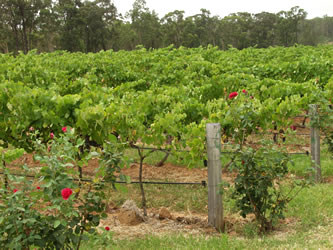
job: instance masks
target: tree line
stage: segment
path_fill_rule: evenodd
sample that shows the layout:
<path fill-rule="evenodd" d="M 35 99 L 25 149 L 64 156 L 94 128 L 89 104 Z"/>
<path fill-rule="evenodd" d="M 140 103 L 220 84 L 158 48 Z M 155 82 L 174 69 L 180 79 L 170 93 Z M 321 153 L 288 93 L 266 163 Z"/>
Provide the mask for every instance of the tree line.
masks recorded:
<path fill-rule="evenodd" d="M 184 11 L 178 10 L 171 12 L 160 18 L 154 10 L 150 10 L 147 6 L 145 0 L 134 0 L 131 10 L 123 16 L 118 12 L 116 7 L 111 0 L 0 0 L 0 52 L 5 53 L 22 51 L 26 54 L 29 50 L 36 49 L 40 52 L 49 52 L 57 50 L 92 52 L 111 49 L 116 50 L 131 50 L 140 45 L 146 48 L 159 48 L 168 46 L 172 44 L 176 47 L 194 47 L 212 45 L 224 49 L 231 47 L 241 49 L 253 46 L 264 48 L 271 46 L 292 46 L 296 44 L 314 45 L 333 41 L 333 17 L 325 16 L 307 20 L 307 12 L 297 5 L 289 10 L 276 13 L 263 12 L 255 14 L 244 12 L 233 13 L 224 17 L 212 16 L 209 10 L 203 9 L 198 14 L 186 17 Z"/>

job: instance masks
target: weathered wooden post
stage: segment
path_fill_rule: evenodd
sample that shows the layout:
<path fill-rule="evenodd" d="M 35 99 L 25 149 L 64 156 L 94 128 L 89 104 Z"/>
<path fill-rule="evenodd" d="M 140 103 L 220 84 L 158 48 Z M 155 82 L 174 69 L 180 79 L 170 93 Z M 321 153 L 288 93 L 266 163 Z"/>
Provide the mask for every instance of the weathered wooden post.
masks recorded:
<path fill-rule="evenodd" d="M 221 181 L 221 161 L 220 157 L 221 153 L 221 144 L 220 123 L 210 123 L 206 125 L 207 150 L 208 158 L 208 223 L 213 226 L 220 231 L 224 231 L 223 211 L 222 196 L 219 192 Z"/>
<path fill-rule="evenodd" d="M 310 137 L 311 153 L 312 167 L 314 168 L 315 172 L 315 181 L 317 182 L 321 182 L 321 175 L 320 154 L 320 126 L 319 122 L 318 105 L 312 104 L 310 106 L 309 104 L 310 125 Z"/>

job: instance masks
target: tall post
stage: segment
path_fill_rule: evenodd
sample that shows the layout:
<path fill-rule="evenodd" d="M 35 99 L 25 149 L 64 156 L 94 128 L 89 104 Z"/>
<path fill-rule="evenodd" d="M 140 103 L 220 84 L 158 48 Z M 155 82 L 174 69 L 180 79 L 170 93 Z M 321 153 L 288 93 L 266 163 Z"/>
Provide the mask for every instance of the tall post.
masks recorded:
<path fill-rule="evenodd" d="M 312 104 L 310 106 L 309 104 L 310 125 L 310 136 L 311 154 L 312 166 L 315 172 L 314 177 L 315 175 L 315 181 L 317 182 L 321 182 L 321 175 L 320 154 L 320 126 L 319 122 L 318 105 Z"/>
<path fill-rule="evenodd" d="M 221 180 L 221 158 L 220 160 L 221 152 L 221 139 L 220 128 L 221 128 L 219 123 L 210 123 L 206 125 L 207 150 L 208 158 L 208 223 L 214 227 L 219 231 L 224 231 L 223 211 L 222 196 L 219 192 L 220 188 Z"/>

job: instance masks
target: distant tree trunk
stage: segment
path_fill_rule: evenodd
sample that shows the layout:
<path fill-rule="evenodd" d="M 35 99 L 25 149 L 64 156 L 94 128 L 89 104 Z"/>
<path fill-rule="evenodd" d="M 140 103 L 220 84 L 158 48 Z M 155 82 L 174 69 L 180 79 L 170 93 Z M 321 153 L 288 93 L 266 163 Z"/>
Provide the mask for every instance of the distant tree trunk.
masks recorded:
<path fill-rule="evenodd" d="M 13 26 L 14 33 L 15 39 L 16 51 L 18 52 L 20 48 L 19 43 L 19 39 L 20 41 L 18 31 L 16 27 L 17 26 Z"/>
<path fill-rule="evenodd" d="M 24 12 L 24 6 L 19 6 L 19 10 L 22 18 L 22 34 L 23 50 L 25 54 L 29 51 L 29 49 L 27 33 L 26 21 L 24 17 L 25 13 Z"/>
<path fill-rule="evenodd" d="M 9 53 L 8 44 L 8 43 L 4 41 L 4 43 L 3 41 L 0 45 L 1 49 L 3 52 L 4 53 Z"/>

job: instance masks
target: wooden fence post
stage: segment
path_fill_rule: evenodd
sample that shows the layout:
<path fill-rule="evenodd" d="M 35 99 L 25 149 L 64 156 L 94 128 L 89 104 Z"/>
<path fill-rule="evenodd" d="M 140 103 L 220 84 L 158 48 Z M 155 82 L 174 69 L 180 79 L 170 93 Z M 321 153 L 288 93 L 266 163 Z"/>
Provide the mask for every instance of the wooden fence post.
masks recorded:
<path fill-rule="evenodd" d="M 220 188 L 221 180 L 221 158 L 220 160 L 221 152 L 221 144 L 220 123 L 210 123 L 206 125 L 207 150 L 208 158 L 208 223 L 213 226 L 220 231 L 224 231 L 223 211 L 222 196 L 219 192 Z"/>
<path fill-rule="evenodd" d="M 314 168 L 315 172 L 315 181 L 317 182 L 321 182 L 321 175 L 320 154 L 320 126 L 319 122 L 318 105 L 312 104 L 310 106 L 309 104 L 310 124 L 310 137 L 311 153 L 312 167 Z"/>

